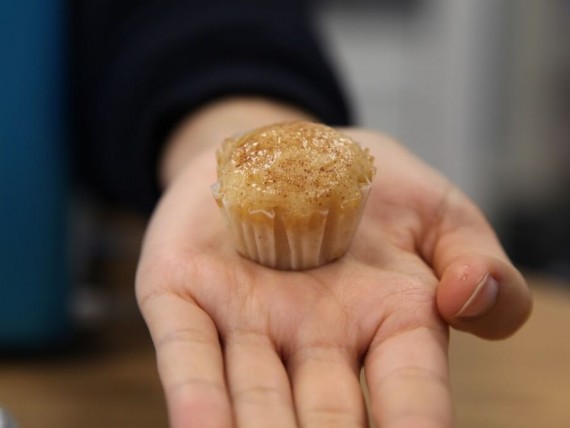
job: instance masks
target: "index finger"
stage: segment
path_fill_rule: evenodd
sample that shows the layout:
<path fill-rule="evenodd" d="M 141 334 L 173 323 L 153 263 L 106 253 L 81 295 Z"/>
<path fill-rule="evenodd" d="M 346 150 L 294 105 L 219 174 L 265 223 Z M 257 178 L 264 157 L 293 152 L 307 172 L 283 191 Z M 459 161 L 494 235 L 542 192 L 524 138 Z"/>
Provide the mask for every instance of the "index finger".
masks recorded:
<path fill-rule="evenodd" d="M 448 337 L 446 328 L 432 329 L 425 327 L 417 327 L 380 340 L 371 347 L 365 361 L 365 374 L 370 396 L 371 414 L 374 422 L 378 428 L 450 428 L 452 424 L 452 410 L 449 386 L 447 353 Z"/>
<path fill-rule="evenodd" d="M 150 331 L 156 349 L 159 374 L 166 396 L 171 426 L 175 428 L 227 428 L 232 426 L 232 414 L 225 381 L 223 358 L 216 327 L 211 319 L 197 304 L 180 296 L 163 291 L 159 293 L 139 297 L 139 305 Z"/>

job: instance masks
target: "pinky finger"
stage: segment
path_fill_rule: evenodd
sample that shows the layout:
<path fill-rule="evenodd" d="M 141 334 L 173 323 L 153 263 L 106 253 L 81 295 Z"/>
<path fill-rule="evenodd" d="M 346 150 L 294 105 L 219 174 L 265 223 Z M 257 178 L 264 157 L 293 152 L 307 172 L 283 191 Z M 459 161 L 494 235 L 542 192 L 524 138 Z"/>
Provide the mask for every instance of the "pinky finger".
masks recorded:
<path fill-rule="evenodd" d="M 150 331 L 156 349 L 159 374 L 166 396 L 170 422 L 172 428 L 228 428 L 232 426 L 232 414 L 225 381 L 223 358 L 216 327 L 210 317 L 194 303 L 183 299 L 177 295 L 164 293 L 152 295 L 145 299 L 141 299 L 139 305 Z"/>

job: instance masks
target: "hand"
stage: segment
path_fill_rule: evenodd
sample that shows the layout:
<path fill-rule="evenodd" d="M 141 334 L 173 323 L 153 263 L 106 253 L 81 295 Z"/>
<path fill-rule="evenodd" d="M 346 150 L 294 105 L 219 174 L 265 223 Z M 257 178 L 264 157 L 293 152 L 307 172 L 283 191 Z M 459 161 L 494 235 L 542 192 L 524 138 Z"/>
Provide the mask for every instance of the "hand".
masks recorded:
<path fill-rule="evenodd" d="M 157 349 L 159 372 L 166 393 L 171 422 L 174 427 L 330 427 L 366 427 L 366 414 L 359 383 L 360 367 L 364 365 L 373 418 L 378 427 L 451 427 L 451 410 L 447 372 L 448 324 L 487 337 L 504 337 L 518 328 L 529 314 L 530 300 L 523 278 L 511 265 L 481 214 L 456 188 L 393 141 L 374 133 L 355 130 L 346 132 L 372 151 L 378 171 L 364 216 L 349 253 L 334 263 L 304 272 L 282 272 L 263 267 L 238 256 L 229 243 L 226 229 L 208 188 L 215 180 L 214 151 L 206 149 L 177 174 L 156 210 L 146 236 L 137 277 L 137 297 Z M 484 288 L 478 286 L 482 279 L 491 279 Z M 468 297 L 478 289 L 476 298 Z"/>

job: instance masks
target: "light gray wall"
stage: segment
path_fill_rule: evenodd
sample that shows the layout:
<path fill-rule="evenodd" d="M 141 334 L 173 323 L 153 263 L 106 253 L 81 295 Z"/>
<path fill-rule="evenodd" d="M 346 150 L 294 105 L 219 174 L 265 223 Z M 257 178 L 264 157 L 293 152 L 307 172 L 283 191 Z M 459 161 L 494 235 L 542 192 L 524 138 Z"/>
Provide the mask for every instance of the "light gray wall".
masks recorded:
<path fill-rule="evenodd" d="M 512 2 L 507 0 L 422 0 L 408 13 L 392 13 L 371 3 L 365 6 L 348 2 L 335 2 L 322 7 L 321 18 L 323 29 L 344 74 L 358 110 L 361 124 L 393 135 L 427 161 L 445 173 L 477 201 L 491 217 L 499 210 L 502 197 L 500 186 L 502 157 L 507 156 L 505 113 L 509 62 Z"/>

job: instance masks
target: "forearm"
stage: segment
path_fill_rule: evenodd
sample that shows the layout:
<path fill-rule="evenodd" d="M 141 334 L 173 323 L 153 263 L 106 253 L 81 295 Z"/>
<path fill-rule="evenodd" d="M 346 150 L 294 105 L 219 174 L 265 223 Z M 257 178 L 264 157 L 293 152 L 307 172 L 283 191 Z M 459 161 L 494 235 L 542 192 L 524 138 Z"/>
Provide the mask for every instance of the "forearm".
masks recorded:
<path fill-rule="evenodd" d="M 162 188 L 166 188 L 195 156 L 201 152 L 212 148 L 218 145 L 227 137 L 267 124 L 296 120 L 313 119 L 310 114 L 297 107 L 284 103 L 266 98 L 256 97 L 231 97 L 218 100 L 208 104 L 187 116 L 174 131 L 168 139 L 161 156 L 159 164 L 159 177 Z"/>
<path fill-rule="evenodd" d="M 262 2 L 231 0 L 162 2 L 155 0 L 120 2 L 98 0 L 74 2 L 75 40 L 74 86 L 77 90 L 74 108 L 76 123 L 77 156 L 81 163 L 78 169 L 87 181 L 115 200 L 148 212 L 154 207 L 168 176 L 162 178 L 162 166 L 156 164 L 165 151 L 163 144 L 176 126 L 187 126 L 184 117 L 192 112 L 192 117 L 199 117 L 203 107 L 222 97 L 248 96 L 279 100 L 309 111 L 321 121 L 334 125 L 346 125 L 349 121 L 349 114 L 342 90 L 315 33 L 307 1 L 299 0 L 266 0 Z M 233 132 L 218 121 L 215 126 L 222 138 Z M 186 156 L 177 155 L 178 162 L 184 164 Z M 271 122 L 282 120 L 279 113 Z M 255 127 L 260 121 L 255 121 L 249 127 Z M 193 139 L 193 147 L 197 147 L 197 139 Z"/>

